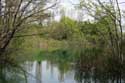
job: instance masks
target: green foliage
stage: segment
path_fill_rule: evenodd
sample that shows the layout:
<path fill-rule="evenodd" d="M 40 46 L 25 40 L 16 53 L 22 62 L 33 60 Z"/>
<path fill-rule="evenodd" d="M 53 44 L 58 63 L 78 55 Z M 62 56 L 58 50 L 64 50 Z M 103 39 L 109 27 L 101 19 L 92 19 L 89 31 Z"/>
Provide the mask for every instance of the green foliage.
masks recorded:
<path fill-rule="evenodd" d="M 50 34 L 50 38 L 51 37 L 58 40 L 65 40 L 72 39 L 72 37 L 73 37 L 75 33 L 79 33 L 78 30 L 77 26 L 78 26 L 76 21 L 67 17 L 62 17 L 60 21 L 53 24 L 52 23 L 52 27 L 51 26 L 49 26 L 54 29 L 50 29 L 52 30 Z M 56 26 L 53 26 L 54 25 Z"/>
<path fill-rule="evenodd" d="M 122 65 L 119 60 L 117 56 L 113 57 L 112 54 L 112 50 L 110 46 L 112 42 L 110 42 L 111 40 L 111 36 L 114 37 L 113 43 L 116 39 L 118 42 L 116 32 L 118 32 L 118 37 L 119 35 L 119 30 L 116 31 L 116 25 L 115 27 L 114 22 L 111 16 L 103 14 L 104 11 L 99 8 L 97 8 L 95 14 L 98 14 L 94 17 L 97 18 L 93 22 L 87 21 L 80 22 L 71 18 L 63 16 L 60 21 L 53 21 L 49 24 L 44 26 L 45 25 L 40 25 L 36 23 L 25 26 L 23 27 L 27 27 L 30 29 L 26 29 L 15 34 L 15 36 L 19 36 L 22 35 L 34 33 L 38 35 L 27 37 L 17 37 L 13 38 L 13 39 L 9 47 L 9 49 L 16 49 L 12 51 L 5 54 L 8 54 L 12 53 L 10 58 L 15 59 L 17 63 L 20 62 L 27 60 L 36 60 L 39 62 L 43 60 L 47 60 L 53 63 L 57 64 L 61 72 L 65 72 L 69 69 L 69 65 L 70 67 L 72 62 L 77 68 L 75 69 L 79 71 L 75 73 L 78 77 L 77 80 L 81 81 L 82 78 L 89 78 L 89 70 L 90 72 L 92 68 L 95 68 L 95 72 L 97 72 L 101 73 L 100 75 L 96 74 L 98 76 L 107 75 L 104 73 L 108 73 L 113 76 L 114 75 L 120 74 L 122 73 L 118 71 L 120 67 L 120 71 L 124 71 L 124 65 L 125 61 Z M 124 46 L 122 50 L 124 51 L 125 44 L 123 42 L 120 44 Z M 83 73 L 85 71 L 87 71 L 87 72 L 84 76 Z M 3 78 L 1 75 L 1 78 L 5 79 L 3 75 Z M 81 3 L 81 6 L 85 5 Z"/>

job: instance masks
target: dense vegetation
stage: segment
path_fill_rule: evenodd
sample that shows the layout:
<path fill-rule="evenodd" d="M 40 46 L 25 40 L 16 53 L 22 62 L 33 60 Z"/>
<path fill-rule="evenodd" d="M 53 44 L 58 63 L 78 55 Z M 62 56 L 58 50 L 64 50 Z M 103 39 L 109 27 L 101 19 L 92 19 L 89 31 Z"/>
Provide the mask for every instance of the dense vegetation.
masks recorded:
<path fill-rule="evenodd" d="M 19 0 L 20 4 L 16 5 L 12 5 L 12 6 L 9 11 L 9 7 L 10 6 L 6 6 L 7 10 L 2 13 L 2 8 L 0 11 L 0 66 L 0 83 L 9 83 L 9 81 L 16 83 L 20 80 L 24 79 L 27 83 L 26 75 L 27 73 L 22 66 L 19 65 L 23 63 L 21 62 L 32 60 L 30 61 L 36 60 L 39 62 L 42 60 L 48 60 L 53 63 L 57 64 L 61 72 L 66 72 L 71 65 L 76 71 L 75 77 L 78 82 L 82 83 L 83 78 L 84 80 L 85 78 L 87 83 L 92 76 L 95 82 L 98 81 L 101 83 L 107 83 L 109 79 L 114 83 L 122 83 L 123 80 L 125 80 L 125 51 L 124 53 L 125 47 L 125 33 L 124 33 L 122 20 L 124 20 L 122 15 L 122 11 L 120 11 L 119 6 L 116 0 L 115 6 L 117 6 L 116 10 L 114 7 L 114 3 L 108 4 L 104 4 L 98 0 L 97 1 L 98 3 L 90 1 L 90 4 L 81 0 L 77 8 L 79 10 L 83 9 L 87 9 L 87 11 L 93 20 L 89 20 L 85 21 L 81 20 L 76 20 L 64 15 L 62 15 L 59 21 L 52 20 L 48 19 L 51 18 L 49 13 L 46 13 L 43 11 L 54 6 L 53 5 L 45 9 L 43 4 L 38 7 L 35 12 L 33 9 L 37 7 L 39 2 L 40 5 L 43 1 L 41 0 L 37 3 L 33 0 L 27 0 L 28 4 L 24 5 L 24 8 L 20 5 L 26 2 L 22 0 Z M 34 7 L 26 11 L 25 7 L 27 8 L 31 2 Z M 16 9 L 14 14 L 10 10 L 14 8 Z M 91 8 L 95 8 L 94 13 L 90 12 L 94 9 Z M 7 12 L 7 16 L 1 16 Z M 0 0 L 0 4 L 5 3 Z M 5 4 L 10 5 L 9 2 Z M 17 9 L 18 6 L 21 9 Z M 21 76 L 22 73 L 25 76 Z M 18 78 L 14 78 L 15 75 Z M 31 14 L 31 16 L 28 15 Z M 37 15 L 36 12 L 37 11 Z"/>

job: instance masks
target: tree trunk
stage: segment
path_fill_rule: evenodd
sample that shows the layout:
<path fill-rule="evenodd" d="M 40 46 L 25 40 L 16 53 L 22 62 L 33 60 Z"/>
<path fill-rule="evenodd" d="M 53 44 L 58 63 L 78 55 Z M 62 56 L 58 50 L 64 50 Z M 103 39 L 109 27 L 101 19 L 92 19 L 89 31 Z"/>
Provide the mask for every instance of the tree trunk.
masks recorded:
<path fill-rule="evenodd" d="M 0 44 L 0 57 L 3 53 L 4 54 L 5 51 L 8 46 L 14 35 L 16 30 L 14 28 L 14 30 L 7 33 L 4 37 L 0 38 L 1 39 Z"/>

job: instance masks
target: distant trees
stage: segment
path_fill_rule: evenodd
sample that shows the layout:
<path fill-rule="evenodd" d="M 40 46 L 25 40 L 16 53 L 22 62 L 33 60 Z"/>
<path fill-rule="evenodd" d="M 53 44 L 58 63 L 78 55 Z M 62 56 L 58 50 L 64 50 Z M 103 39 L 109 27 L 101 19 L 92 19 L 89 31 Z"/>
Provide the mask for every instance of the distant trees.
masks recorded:
<path fill-rule="evenodd" d="M 78 29 L 77 28 L 78 24 L 77 26 L 77 21 L 74 20 L 68 17 L 64 16 L 59 20 L 61 21 L 57 22 L 52 22 L 52 23 L 49 27 L 51 28 L 50 37 L 57 40 L 67 40 L 72 39 L 74 33 L 76 33 Z"/>

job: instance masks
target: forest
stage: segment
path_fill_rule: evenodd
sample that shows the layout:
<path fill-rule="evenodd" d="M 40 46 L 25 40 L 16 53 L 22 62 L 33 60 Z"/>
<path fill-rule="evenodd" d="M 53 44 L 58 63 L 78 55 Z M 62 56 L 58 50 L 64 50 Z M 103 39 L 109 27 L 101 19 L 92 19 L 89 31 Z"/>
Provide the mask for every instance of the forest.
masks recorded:
<path fill-rule="evenodd" d="M 0 83 L 125 83 L 125 7 L 124 9 L 125 4 L 124 0 L 0 0 Z"/>

